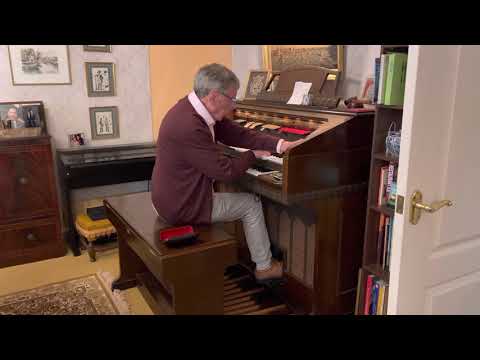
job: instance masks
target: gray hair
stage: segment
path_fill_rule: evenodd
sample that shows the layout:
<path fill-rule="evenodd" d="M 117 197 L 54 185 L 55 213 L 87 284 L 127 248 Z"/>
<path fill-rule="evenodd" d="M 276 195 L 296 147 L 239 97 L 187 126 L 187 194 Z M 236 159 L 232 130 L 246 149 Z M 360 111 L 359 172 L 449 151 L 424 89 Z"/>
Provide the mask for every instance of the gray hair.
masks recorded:
<path fill-rule="evenodd" d="M 229 88 L 234 87 L 238 90 L 240 83 L 238 77 L 230 70 L 224 66 L 219 64 L 214 63 L 212 64 L 206 65 L 199 69 L 194 80 L 194 93 L 200 98 L 207 96 L 211 90 L 216 90 L 224 94 Z"/>

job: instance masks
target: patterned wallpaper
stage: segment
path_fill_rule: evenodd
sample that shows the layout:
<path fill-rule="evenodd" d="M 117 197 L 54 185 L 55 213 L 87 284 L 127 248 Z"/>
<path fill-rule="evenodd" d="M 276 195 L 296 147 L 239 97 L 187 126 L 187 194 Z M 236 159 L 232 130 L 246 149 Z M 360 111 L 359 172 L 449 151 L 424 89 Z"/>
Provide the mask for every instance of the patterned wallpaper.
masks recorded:
<path fill-rule="evenodd" d="M 153 141 L 152 130 L 148 46 L 142 45 L 113 45 L 111 53 L 84 52 L 83 45 L 69 45 L 69 50 L 72 79 L 72 85 L 51 85 L 17 86 L 12 85 L 7 45 L 0 45 L 0 102 L 11 101 L 22 101 L 39 100 L 44 102 L 48 132 L 54 138 L 55 148 L 68 147 L 68 133 L 84 132 L 90 144 L 97 146 L 144 142 Z M 98 62 L 114 62 L 116 67 L 116 97 L 87 97 L 85 62 Z M 89 108 L 98 106 L 117 106 L 119 110 L 119 116 L 120 138 L 90 142 L 91 134 L 89 115 Z"/>

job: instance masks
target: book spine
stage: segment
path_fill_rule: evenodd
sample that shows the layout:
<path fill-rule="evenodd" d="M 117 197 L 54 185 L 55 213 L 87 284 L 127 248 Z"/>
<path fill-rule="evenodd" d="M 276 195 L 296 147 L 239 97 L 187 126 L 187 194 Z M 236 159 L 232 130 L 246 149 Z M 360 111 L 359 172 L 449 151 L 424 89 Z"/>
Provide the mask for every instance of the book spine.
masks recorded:
<path fill-rule="evenodd" d="M 406 75 L 406 67 L 407 55 L 400 53 L 394 53 L 390 54 L 386 85 L 384 103 L 386 105 L 403 105 L 404 91 L 405 79 L 401 79 Z"/>
<path fill-rule="evenodd" d="M 378 99 L 379 85 L 380 77 L 380 65 L 381 59 L 379 58 L 375 58 L 375 69 L 374 75 L 375 73 L 374 84 L 374 97 L 373 102 L 376 103 L 377 103 Z"/>
<path fill-rule="evenodd" d="M 379 292 L 377 306 L 377 310 L 376 314 L 379 315 L 383 315 L 383 310 L 385 287 L 385 282 L 382 280 L 380 280 L 379 283 Z"/>
<path fill-rule="evenodd" d="M 393 219 L 390 219 L 389 227 L 387 237 L 388 242 L 387 251 L 387 269 L 391 268 L 390 267 L 391 249 L 392 238 L 393 228 Z"/>
<path fill-rule="evenodd" d="M 378 104 L 382 104 L 384 103 L 385 91 L 386 80 L 388 71 L 389 58 L 390 54 L 383 54 L 381 58 L 383 59 L 383 65 L 381 62 L 381 69 L 380 76 L 381 76 L 379 92 L 379 97 Z"/>
<path fill-rule="evenodd" d="M 387 216 L 385 220 L 385 226 L 383 234 L 383 256 L 382 265 L 385 270 L 387 267 L 387 255 L 388 245 L 387 241 L 388 237 L 387 236 L 388 228 L 390 221 L 390 217 Z"/>
<path fill-rule="evenodd" d="M 368 275 L 366 282 L 365 295 L 364 311 L 364 315 L 368 315 L 369 313 L 370 306 L 371 302 L 371 294 L 373 283 L 373 275 Z"/>
<path fill-rule="evenodd" d="M 377 263 L 379 263 L 382 261 L 381 256 L 383 249 L 383 234 L 385 223 L 385 215 L 381 214 L 380 215 L 377 239 Z"/>
<path fill-rule="evenodd" d="M 378 193 L 378 199 L 377 201 L 379 206 L 383 205 L 385 204 L 387 199 L 386 194 L 386 188 L 388 177 L 388 166 L 385 166 L 380 169 L 380 181 Z"/>
<path fill-rule="evenodd" d="M 377 310 L 377 306 L 379 290 L 378 282 L 376 279 L 375 281 L 372 288 L 372 297 L 370 313 L 371 315 L 375 315 Z"/>

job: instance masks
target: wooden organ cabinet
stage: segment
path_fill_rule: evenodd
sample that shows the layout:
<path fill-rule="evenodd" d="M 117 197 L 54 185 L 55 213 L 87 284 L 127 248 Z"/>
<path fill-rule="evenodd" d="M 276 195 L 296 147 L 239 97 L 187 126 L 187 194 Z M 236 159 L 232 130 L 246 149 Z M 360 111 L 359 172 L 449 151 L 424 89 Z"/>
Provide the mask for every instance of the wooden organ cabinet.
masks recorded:
<path fill-rule="evenodd" d="M 286 71 L 282 73 L 275 92 L 260 96 L 255 100 L 238 101 L 233 120 L 242 126 L 261 132 L 274 134 L 290 141 L 301 139 L 306 140 L 283 155 L 274 154 L 267 158 L 257 160 L 256 166 L 235 183 L 219 184 L 218 191 L 248 191 L 258 194 L 262 199 L 266 222 L 274 254 L 281 254 L 285 267 L 285 284 L 282 288 L 283 298 L 296 313 L 317 314 L 350 314 L 354 312 L 358 270 L 361 265 L 367 198 L 367 190 L 373 130 L 373 112 L 351 112 L 346 109 L 328 109 L 318 106 L 286 105 L 286 94 L 291 94 L 296 81 L 307 81 L 311 76 L 314 94 L 321 89 L 323 83 L 314 80 L 326 75 L 319 71 L 310 70 L 299 73 L 295 71 Z M 240 257 L 243 262 L 249 263 L 249 256 L 243 235 L 241 224 L 237 224 L 235 233 L 240 244 Z M 234 157 L 241 149 L 224 146 L 225 153 Z"/>
<path fill-rule="evenodd" d="M 21 138 L 0 138 L 0 267 L 4 267 L 42 260 L 65 255 L 66 249 L 61 236 L 61 226 L 58 205 L 51 145 L 49 135 L 35 137 Z"/>

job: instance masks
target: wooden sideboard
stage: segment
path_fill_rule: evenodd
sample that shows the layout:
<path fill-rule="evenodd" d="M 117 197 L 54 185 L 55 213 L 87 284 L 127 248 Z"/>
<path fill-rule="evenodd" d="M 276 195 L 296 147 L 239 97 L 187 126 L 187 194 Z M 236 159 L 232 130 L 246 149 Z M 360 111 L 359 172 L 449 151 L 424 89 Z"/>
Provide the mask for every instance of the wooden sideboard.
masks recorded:
<path fill-rule="evenodd" d="M 50 136 L 42 136 L 26 138 L 10 138 L 0 139 L 0 268 L 62 256 L 66 254 L 66 248 L 61 235 L 61 228 Z"/>

